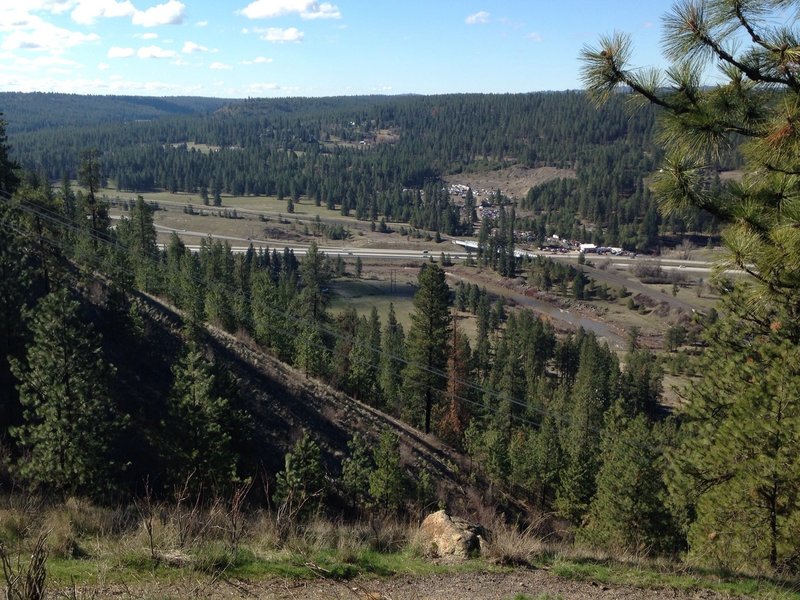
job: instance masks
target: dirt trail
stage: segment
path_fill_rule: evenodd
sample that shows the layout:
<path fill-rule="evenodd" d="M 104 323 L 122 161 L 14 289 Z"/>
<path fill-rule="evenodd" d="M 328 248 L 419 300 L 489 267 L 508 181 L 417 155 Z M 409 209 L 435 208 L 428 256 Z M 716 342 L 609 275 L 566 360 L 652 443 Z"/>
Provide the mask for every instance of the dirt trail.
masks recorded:
<path fill-rule="evenodd" d="M 138 589 L 127 587 L 123 590 L 105 589 L 101 597 L 148 598 L 245 598 L 265 600 L 512 600 L 519 595 L 532 599 L 565 600 L 716 600 L 729 597 L 706 590 L 649 589 L 609 584 L 567 580 L 545 570 L 529 569 L 503 573 L 456 573 L 444 575 L 416 576 L 401 576 L 379 579 L 357 579 L 349 581 L 336 581 L 322 578 L 308 581 L 291 580 L 277 578 L 252 582 L 240 580 L 217 580 L 213 582 L 186 581 L 179 583 L 144 586 Z"/>

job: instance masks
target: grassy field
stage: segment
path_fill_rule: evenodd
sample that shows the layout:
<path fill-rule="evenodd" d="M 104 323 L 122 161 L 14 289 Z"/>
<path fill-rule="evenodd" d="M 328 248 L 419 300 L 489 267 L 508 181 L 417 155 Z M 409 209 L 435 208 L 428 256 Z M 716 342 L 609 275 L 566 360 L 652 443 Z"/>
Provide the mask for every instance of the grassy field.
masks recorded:
<path fill-rule="evenodd" d="M 309 220 L 319 215 L 321 219 L 332 218 L 339 220 L 352 222 L 352 228 L 359 226 L 369 228 L 369 224 L 351 217 L 344 217 L 337 211 L 332 211 L 323 206 L 316 206 L 314 202 L 306 198 L 302 198 L 294 203 L 294 213 L 289 213 L 287 209 L 287 200 L 279 200 L 275 197 L 267 196 L 243 196 L 221 195 L 222 207 L 205 206 L 199 193 L 191 194 L 183 192 L 173 193 L 166 191 L 145 192 L 141 194 L 145 200 L 162 203 L 173 203 L 184 206 L 191 205 L 197 209 L 217 210 L 234 208 L 283 216 L 292 219 Z M 100 190 L 100 195 L 105 195 L 108 199 L 135 200 L 138 194 L 131 192 L 122 192 L 109 188 Z"/>
<path fill-rule="evenodd" d="M 4 585 L 14 586 L 13 575 L 27 571 L 33 555 L 46 559 L 37 571 L 59 598 L 92 598 L 121 595 L 125 597 L 162 598 L 194 597 L 241 583 L 252 585 L 318 580 L 341 582 L 357 578 L 376 579 L 400 576 L 410 579 L 446 574 L 514 573 L 515 569 L 545 571 L 564 579 L 641 588 L 690 591 L 707 590 L 730 596 L 800 600 L 796 583 L 772 577 L 725 573 L 666 560 L 598 553 L 563 543 L 555 543 L 498 521 L 486 524 L 492 533 L 480 558 L 458 563 L 436 561 L 425 555 L 416 524 L 386 517 L 376 522 L 313 520 L 302 523 L 285 523 L 269 512 L 255 509 L 238 514 L 238 520 L 231 519 L 231 509 L 222 502 L 201 508 L 165 502 L 114 509 L 100 508 L 75 499 L 56 505 L 45 505 L 33 498 L 0 498 L 0 553 L 8 562 Z M 39 536 L 44 534 L 43 553 L 35 550 Z"/>
<path fill-rule="evenodd" d="M 396 278 L 394 286 L 386 276 L 385 268 L 370 266 L 365 279 L 343 278 L 332 281 L 331 289 L 334 295 L 330 307 L 332 314 L 338 314 L 350 307 L 355 308 L 359 315 L 369 315 L 374 306 L 377 310 L 383 326 L 386 322 L 390 304 L 393 304 L 396 317 L 407 333 L 411 325 L 411 314 L 413 310 L 413 297 L 417 290 L 416 281 L 418 269 L 408 267 L 395 269 Z M 458 324 L 459 330 L 474 341 L 477 335 L 477 324 L 475 316 L 465 313 L 458 313 Z"/>

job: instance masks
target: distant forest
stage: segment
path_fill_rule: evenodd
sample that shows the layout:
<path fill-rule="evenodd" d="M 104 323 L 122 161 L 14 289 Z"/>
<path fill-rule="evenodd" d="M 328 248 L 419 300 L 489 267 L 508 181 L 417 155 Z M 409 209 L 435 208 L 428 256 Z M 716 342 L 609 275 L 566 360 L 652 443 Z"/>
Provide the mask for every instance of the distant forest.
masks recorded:
<path fill-rule="evenodd" d="M 662 220 L 648 191 L 647 178 L 659 164 L 660 154 L 654 139 L 655 117 L 653 109 L 629 110 L 622 95 L 599 109 L 581 92 L 502 95 L 392 96 L 226 100 L 195 98 L 94 97 L 51 94 L 0 94 L 0 106 L 6 118 L 13 157 L 24 167 L 54 181 L 76 177 L 82 151 L 93 148 L 101 154 L 103 179 L 122 192 L 144 193 L 157 190 L 198 194 L 206 203 L 221 204 L 223 195 L 275 196 L 293 203 L 304 197 L 337 212 L 364 220 L 399 222 L 449 235 L 472 235 L 474 215 L 443 190 L 442 180 L 462 173 L 488 171 L 513 165 L 575 169 L 576 179 L 557 180 L 532 189 L 524 198 L 517 198 L 517 230 L 529 230 L 541 238 L 554 232 L 643 251 L 657 248 L 663 235 L 716 231 L 714 220 L 696 211 Z M 736 156 L 730 156 L 724 168 L 736 167 Z"/>

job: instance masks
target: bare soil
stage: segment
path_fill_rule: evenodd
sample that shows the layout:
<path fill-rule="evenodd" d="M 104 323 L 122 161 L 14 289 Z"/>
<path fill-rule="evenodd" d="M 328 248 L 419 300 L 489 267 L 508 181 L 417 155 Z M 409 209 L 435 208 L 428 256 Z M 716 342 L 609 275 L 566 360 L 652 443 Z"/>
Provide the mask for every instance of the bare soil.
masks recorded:
<path fill-rule="evenodd" d="M 279 600 L 461 600 L 512 600 L 519 595 L 532 599 L 591 600 L 600 598 L 614 600 L 713 600 L 726 597 L 707 590 L 676 590 L 671 588 L 647 589 L 638 587 L 567 580 L 544 570 L 526 569 L 503 573 L 460 573 L 424 576 L 403 576 L 381 579 L 357 579 L 349 581 L 339 581 L 322 578 L 316 580 L 304 581 L 275 578 L 253 582 L 228 580 L 219 580 L 212 582 L 187 582 L 159 585 L 151 589 L 132 589 L 126 586 L 124 590 L 105 589 L 101 597 L 150 598 L 249 598 Z"/>
<path fill-rule="evenodd" d="M 529 168 L 516 165 L 507 168 L 482 172 L 458 174 L 447 176 L 446 180 L 448 184 L 461 184 L 470 186 L 474 190 L 500 190 L 507 196 L 518 199 L 525 197 L 530 188 L 561 178 L 573 179 L 577 176 L 574 169 L 560 169 L 552 167 Z"/>

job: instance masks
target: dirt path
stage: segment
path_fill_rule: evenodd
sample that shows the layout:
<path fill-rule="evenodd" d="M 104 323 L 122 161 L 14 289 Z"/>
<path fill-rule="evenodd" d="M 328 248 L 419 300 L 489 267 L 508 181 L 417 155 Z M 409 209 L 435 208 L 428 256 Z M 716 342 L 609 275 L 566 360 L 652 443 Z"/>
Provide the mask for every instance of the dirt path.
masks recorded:
<path fill-rule="evenodd" d="M 543 570 L 519 570 L 508 573 L 461 573 L 425 576 L 401 576 L 383 579 L 357 579 L 349 581 L 335 581 L 324 579 L 307 581 L 271 579 L 254 582 L 243 581 L 185 582 L 123 590 L 105 589 L 100 597 L 144 598 L 244 598 L 268 600 L 513 600 L 520 595 L 533 600 L 594 600 L 598 598 L 616 600 L 715 600 L 729 597 L 706 590 L 647 589 L 638 587 L 567 580 Z"/>

